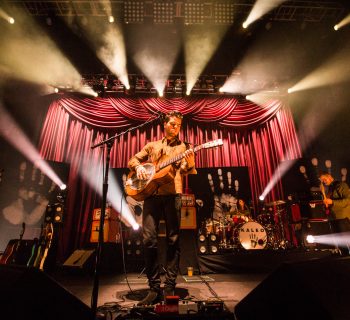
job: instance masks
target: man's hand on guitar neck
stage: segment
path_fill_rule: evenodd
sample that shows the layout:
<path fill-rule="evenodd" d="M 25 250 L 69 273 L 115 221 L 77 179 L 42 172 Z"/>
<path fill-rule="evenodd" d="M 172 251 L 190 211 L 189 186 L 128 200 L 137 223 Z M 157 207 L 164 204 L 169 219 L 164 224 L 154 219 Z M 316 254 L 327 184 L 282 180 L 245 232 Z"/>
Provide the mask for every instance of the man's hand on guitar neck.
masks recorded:
<path fill-rule="evenodd" d="M 138 179 L 143 180 L 147 180 L 148 176 L 147 172 L 144 166 L 142 165 L 138 165 L 136 168 L 136 174 Z"/>
<path fill-rule="evenodd" d="M 189 149 L 184 152 L 184 156 L 188 166 L 188 168 L 191 168 L 195 166 L 195 160 L 194 153 L 193 149 Z"/>

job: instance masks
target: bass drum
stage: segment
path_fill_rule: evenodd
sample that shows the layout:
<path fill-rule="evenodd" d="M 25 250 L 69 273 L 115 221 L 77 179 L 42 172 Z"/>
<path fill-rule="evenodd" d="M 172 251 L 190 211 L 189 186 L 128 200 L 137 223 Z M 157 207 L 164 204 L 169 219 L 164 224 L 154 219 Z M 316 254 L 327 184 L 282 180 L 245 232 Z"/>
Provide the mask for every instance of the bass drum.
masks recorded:
<path fill-rule="evenodd" d="M 263 249 L 267 246 L 268 240 L 267 232 L 263 226 L 257 222 L 253 221 L 249 221 L 241 224 L 235 228 L 235 242 L 239 244 L 243 248 L 247 250 L 252 250 Z"/>

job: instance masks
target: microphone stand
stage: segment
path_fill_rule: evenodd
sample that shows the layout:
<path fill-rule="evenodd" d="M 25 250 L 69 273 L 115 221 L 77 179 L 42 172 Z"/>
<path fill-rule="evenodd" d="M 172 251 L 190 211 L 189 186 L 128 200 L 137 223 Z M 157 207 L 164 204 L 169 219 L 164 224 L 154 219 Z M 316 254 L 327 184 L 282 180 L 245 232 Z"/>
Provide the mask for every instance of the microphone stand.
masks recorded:
<path fill-rule="evenodd" d="M 133 131 L 146 125 L 160 118 L 163 115 L 160 112 L 156 118 L 151 118 L 142 124 L 128 129 L 122 132 L 102 141 L 90 147 L 93 149 L 107 145 L 106 161 L 102 192 L 102 201 L 100 218 L 99 229 L 99 234 L 96 252 L 94 276 L 91 304 L 93 319 L 96 319 L 97 305 L 98 299 L 99 279 L 101 259 L 102 248 L 104 240 L 104 225 L 106 205 L 107 201 L 108 183 L 108 175 L 110 163 L 110 152 L 113 145 L 115 139 L 129 132 Z"/>

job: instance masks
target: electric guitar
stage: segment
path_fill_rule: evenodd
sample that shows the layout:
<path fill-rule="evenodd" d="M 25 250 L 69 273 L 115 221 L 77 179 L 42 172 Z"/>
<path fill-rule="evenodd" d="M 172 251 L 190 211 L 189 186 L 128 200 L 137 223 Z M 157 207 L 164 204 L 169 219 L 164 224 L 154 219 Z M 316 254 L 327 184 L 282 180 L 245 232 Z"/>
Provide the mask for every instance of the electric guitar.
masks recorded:
<path fill-rule="evenodd" d="M 325 188 L 322 182 L 321 182 L 320 186 L 320 190 L 322 194 L 323 199 L 324 201 L 327 197 L 325 192 Z M 329 215 L 330 211 L 329 206 L 327 203 L 324 203 L 325 207 L 325 211 L 326 215 Z"/>
<path fill-rule="evenodd" d="M 9 243 L 6 248 L 5 251 L 1 257 L 0 262 L 0 264 L 15 264 L 16 262 L 16 256 L 18 252 L 19 247 L 22 241 L 23 236 L 25 231 L 25 224 L 23 221 L 19 240 L 17 239 L 10 240 Z"/>
<path fill-rule="evenodd" d="M 43 224 L 41 224 L 41 226 L 40 239 L 36 238 L 34 240 L 33 247 L 32 245 L 31 255 L 29 259 L 28 258 L 27 266 L 30 267 L 36 266 L 35 265 L 35 261 L 38 255 L 40 255 L 41 245 L 41 244 L 43 241 Z M 37 266 L 39 263 L 38 261 Z"/>
<path fill-rule="evenodd" d="M 148 179 L 138 179 L 135 171 L 130 172 L 125 183 L 125 190 L 126 194 L 138 201 L 144 200 L 149 196 L 153 194 L 160 186 L 170 182 L 174 179 L 175 174 L 171 168 L 171 164 L 184 158 L 185 154 L 181 153 L 174 157 L 160 163 L 143 163 Z M 219 140 L 214 140 L 195 147 L 192 151 L 196 152 L 202 149 L 206 149 L 224 145 L 222 139 L 217 139 Z"/>
<path fill-rule="evenodd" d="M 52 222 L 48 222 L 46 226 L 46 231 L 45 246 L 42 258 L 41 257 L 39 268 L 40 270 L 44 271 L 44 267 L 45 263 L 49 250 L 50 249 L 53 237 L 53 226 Z"/>

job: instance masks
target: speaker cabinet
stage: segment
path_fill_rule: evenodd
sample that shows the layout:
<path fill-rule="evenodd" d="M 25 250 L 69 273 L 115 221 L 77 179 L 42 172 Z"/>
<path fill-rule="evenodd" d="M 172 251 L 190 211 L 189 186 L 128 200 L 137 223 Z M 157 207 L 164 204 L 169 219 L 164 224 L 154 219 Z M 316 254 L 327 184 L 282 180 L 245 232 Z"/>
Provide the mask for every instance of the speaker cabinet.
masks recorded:
<path fill-rule="evenodd" d="M 342 320 L 349 319 L 350 283 L 350 257 L 344 258 L 331 258 L 319 260 L 313 260 L 292 264 L 283 264 L 273 272 L 264 280 L 242 300 L 237 304 L 234 311 L 237 320 L 251 320 L 249 319 L 270 320 L 305 320 L 315 319 L 322 320 Z"/>
<path fill-rule="evenodd" d="M 37 269 L 20 266 L 0 265 L 0 306 L 1 318 L 15 320 L 19 319 L 54 320 L 58 320 L 67 319 L 71 320 L 82 319 L 92 319 L 92 313 L 89 307 L 60 285 L 54 279 Z"/>

